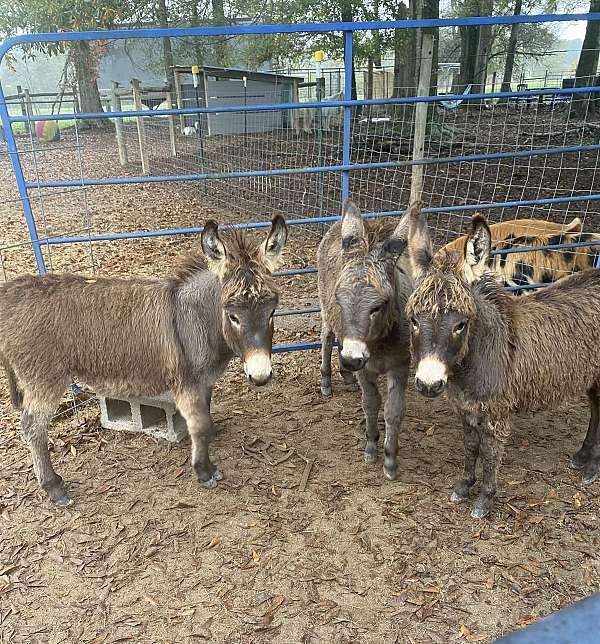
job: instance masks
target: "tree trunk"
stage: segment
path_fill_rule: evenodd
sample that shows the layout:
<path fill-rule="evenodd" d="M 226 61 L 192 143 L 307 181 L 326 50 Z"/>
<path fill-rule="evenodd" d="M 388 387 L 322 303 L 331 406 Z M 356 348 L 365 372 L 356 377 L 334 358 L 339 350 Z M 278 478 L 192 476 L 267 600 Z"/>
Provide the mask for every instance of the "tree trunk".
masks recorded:
<path fill-rule="evenodd" d="M 223 37 L 217 37 L 217 43 L 215 46 L 214 50 L 216 65 L 223 67 L 227 67 L 229 64 L 229 49 L 227 39 Z M 212 9 L 213 23 L 216 25 L 221 26 L 226 24 L 226 20 L 223 0 L 212 0 Z"/>
<path fill-rule="evenodd" d="M 430 96 L 437 95 L 439 56 L 439 29 L 434 28 L 423 31 L 427 31 L 433 35 L 433 53 L 430 88 Z M 423 19 L 435 19 L 439 18 L 439 0 L 424 0 L 423 11 Z M 434 110 L 430 110 L 430 114 L 434 114 Z"/>
<path fill-rule="evenodd" d="M 474 85 L 473 89 L 474 93 L 484 93 L 486 85 L 488 65 L 492 40 L 492 25 L 481 25 L 478 29 L 477 51 L 476 55 L 473 81 Z M 491 16 L 493 13 L 493 0 L 483 0 L 480 11 L 482 16 Z"/>
<path fill-rule="evenodd" d="M 575 87 L 584 87 L 594 85 L 598 67 L 600 38 L 600 21 L 588 21 L 587 23 L 585 36 L 576 71 Z M 590 100 L 592 95 L 581 94 L 573 96 L 573 110 L 577 116 L 581 116 L 585 115 L 586 111 L 593 108 L 594 102 Z M 596 12 L 600 11 L 600 0 L 590 0 L 590 13 Z"/>
<path fill-rule="evenodd" d="M 174 64 L 171 41 L 169 37 L 162 37 L 163 53 L 163 60 L 166 84 L 167 84 L 172 92 L 175 88 L 175 82 L 173 66 Z M 161 28 L 168 28 L 168 14 L 166 4 L 166 0 L 158 0 L 156 8 L 157 19 Z"/>
<path fill-rule="evenodd" d="M 347 0 L 342 4 L 341 18 L 342 22 L 353 22 L 354 18 L 352 0 Z M 353 57 L 352 64 L 351 93 L 351 100 L 357 100 L 357 88 L 355 66 Z M 357 118 L 361 112 L 361 108 L 356 106 L 353 110 L 353 118 Z"/>
<path fill-rule="evenodd" d="M 479 37 L 478 28 L 469 26 L 465 27 L 460 26 L 459 31 L 461 44 L 460 49 L 460 63 L 459 86 L 456 93 L 462 93 L 469 84 L 473 84 L 475 79 L 475 64 Z"/>
<path fill-rule="evenodd" d="M 511 87 L 512 77 L 514 69 L 515 58 L 517 42 L 519 26 L 518 24 L 512 24 L 511 26 L 503 78 L 501 88 L 501 92 L 511 92 Z M 515 3 L 513 15 L 517 16 L 521 14 L 522 6 L 522 0 L 515 0 Z"/>
<path fill-rule="evenodd" d="M 203 51 L 200 42 L 200 38 L 196 37 L 192 37 L 192 41 L 194 56 L 194 64 L 201 66 L 204 61 Z M 198 27 L 200 23 L 198 11 L 198 2 L 194 1 L 192 7 L 191 23 L 193 27 Z"/>
<path fill-rule="evenodd" d="M 79 106 L 81 111 L 91 113 L 104 112 L 97 84 L 97 62 L 92 54 L 88 41 L 77 41 L 72 43 L 71 47 L 76 80 L 79 97 Z M 109 123 L 109 119 L 96 119 L 84 121 L 87 127 L 104 127 Z"/>

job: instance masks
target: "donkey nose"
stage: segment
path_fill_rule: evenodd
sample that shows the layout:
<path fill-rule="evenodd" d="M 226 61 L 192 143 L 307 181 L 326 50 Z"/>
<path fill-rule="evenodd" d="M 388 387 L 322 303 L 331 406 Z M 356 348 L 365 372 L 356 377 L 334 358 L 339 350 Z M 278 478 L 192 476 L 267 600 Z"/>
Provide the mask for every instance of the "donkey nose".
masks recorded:
<path fill-rule="evenodd" d="M 418 392 L 423 395 L 430 398 L 434 398 L 440 395 L 444 388 L 445 384 L 446 384 L 444 380 L 440 380 L 430 383 L 425 383 L 415 376 L 415 386 Z"/>
<path fill-rule="evenodd" d="M 351 371 L 357 371 L 363 368 L 367 362 L 368 358 L 361 356 L 357 356 L 353 357 L 341 357 L 341 363 L 344 368 Z"/>
<path fill-rule="evenodd" d="M 266 385 L 272 378 L 272 369 L 267 374 L 259 376 L 249 374 L 248 377 L 249 380 L 253 385 L 258 387 Z"/>

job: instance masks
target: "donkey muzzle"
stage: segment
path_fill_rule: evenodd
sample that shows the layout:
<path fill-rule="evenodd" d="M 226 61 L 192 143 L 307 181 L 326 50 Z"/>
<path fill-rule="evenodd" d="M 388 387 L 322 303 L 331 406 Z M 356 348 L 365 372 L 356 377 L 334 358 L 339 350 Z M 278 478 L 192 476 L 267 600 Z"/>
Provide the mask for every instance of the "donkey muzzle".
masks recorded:
<path fill-rule="evenodd" d="M 447 383 L 448 373 L 446 365 L 437 358 L 433 356 L 425 356 L 418 364 L 415 376 L 415 386 L 418 392 L 423 395 L 430 398 L 434 398 L 440 395 L 444 389 Z"/>
<path fill-rule="evenodd" d="M 342 367 L 350 371 L 357 371 L 363 368 L 367 363 L 370 357 L 370 354 L 366 343 L 362 341 L 354 339 L 344 339 L 342 349 L 340 353 L 340 361 Z"/>
<path fill-rule="evenodd" d="M 244 370 L 249 381 L 256 386 L 264 386 L 272 379 L 272 372 L 271 357 L 269 353 L 263 352 L 255 352 L 244 357 Z"/>

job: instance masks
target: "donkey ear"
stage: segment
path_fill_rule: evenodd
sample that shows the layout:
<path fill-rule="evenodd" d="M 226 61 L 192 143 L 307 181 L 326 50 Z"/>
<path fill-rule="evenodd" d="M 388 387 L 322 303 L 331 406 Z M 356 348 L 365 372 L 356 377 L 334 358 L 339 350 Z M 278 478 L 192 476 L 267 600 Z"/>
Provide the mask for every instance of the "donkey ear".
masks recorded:
<path fill-rule="evenodd" d="M 201 236 L 201 242 L 203 251 L 208 261 L 209 269 L 221 277 L 223 276 L 227 258 L 227 255 L 225 247 L 218 235 L 218 226 L 217 222 L 213 220 L 208 220 L 204 226 Z"/>
<path fill-rule="evenodd" d="M 284 218 L 280 215 L 276 215 L 272 221 L 271 228 L 267 237 L 261 246 L 261 254 L 262 260 L 270 272 L 274 271 L 280 266 L 283 252 L 287 239 L 287 225 Z"/>
<path fill-rule="evenodd" d="M 432 260 L 433 254 L 432 246 L 425 217 L 422 211 L 422 202 L 417 202 L 409 207 L 408 215 L 409 219 L 408 245 L 410 261 L 412 266 L 413 275 L 416 279 L 427 270 Z"/>
<path fill-rule="evenodd" d="M 359 209 L 349 198 L 345 198 L 342 208 L 342 221 L 341 234 L 342 250 L 347 251 L 352 249 L 356 246 L 364 246 L 366 241 L 366 233 L 363 219 Z"/>
<path fill-rule="evenodd" d="M 485 219 L 479 215 L 475 215 L 472 220 L 471 225 L 471 229 L 468 234 L 464 248 L 464 270 L 465 278 L 470 282 L 478 280 L 487 271 L 490 264 L 491 256 L 491 231 Z"/>

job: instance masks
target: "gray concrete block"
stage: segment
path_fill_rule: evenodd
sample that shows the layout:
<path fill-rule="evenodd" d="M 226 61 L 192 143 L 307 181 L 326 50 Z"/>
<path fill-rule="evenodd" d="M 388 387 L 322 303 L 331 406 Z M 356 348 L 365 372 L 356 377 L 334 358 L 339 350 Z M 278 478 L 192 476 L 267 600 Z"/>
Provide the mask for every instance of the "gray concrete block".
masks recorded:
<path fill-rule="evenodd" d="M 101 415 L 101 424 L 103 428 L 122 431 L 142 432 L 157 438 L 174 442 L 180 442 L 187 434 L 187 427 L 184 419 L 177 410 L 171 392 L 166 392 L 158 396 L 126 399 L 99 396 Z"/>

